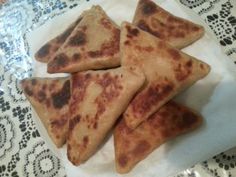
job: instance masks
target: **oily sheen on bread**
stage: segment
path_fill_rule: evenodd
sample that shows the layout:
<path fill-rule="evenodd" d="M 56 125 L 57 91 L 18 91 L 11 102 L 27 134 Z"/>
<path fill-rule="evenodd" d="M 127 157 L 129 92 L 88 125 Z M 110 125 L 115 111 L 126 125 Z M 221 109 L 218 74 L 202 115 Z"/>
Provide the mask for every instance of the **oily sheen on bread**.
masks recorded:
<path fill-rule="evenodd" d="M 66 141 L 67 134 L 68 130 L 69 108 L 70 90 L 70 82 L 69 78 L 31 78 L 22 80 L 21 85 L 25 95 L 33 107 L 41 121 L 45 127 L 50 137 L 57 147 L 61 147 Z"/>
<path fill-rule="evenodd" d="M 129 102 L 133 96 L 142 85 L 145 79 L 144 75 L 140 72 L 133 72 L 122 67 L 121 68 L 105 70 L 93 71 L 80 72 L 73 74 L 71 79 L 72 87 L 72 94 L 70 106 L 71 117 L 69 121 L 69 129 L 67 145 L 67 154 L 68 158 L 74 165 L 78 165 L 82 163 L 95 153 L 98 147 L 102 142 L 107 134 L 114 124 L 117 119 L 126 108 Z"/>
<path fill-rule="evenodd" d="M 135 15 L 133 20 L 133 24 L 137 26 L 141 29 L 148 32 L 157 37 L 163 40 L 164 40 L 174 47 L 178 48 L 180 49 L 189 45 L 197 40 L 204 35 L 204 28 L 201 26 L 197 24 L 191 22 L 185 19 L 178 17 L 175 16 L 162 8 L 150 0 L 139 0 L 139 2 L 136 9 Z"/>
<path fill-rule="evenodd" d="M 83 13 L 83 17 L 79 24 L 75 28 L 65 42 L 51 59 L 48 64 L 47 69 L 49 73 L 59 73 L 61 72 L 70 73 L 92 69 L 99 69 L 115 67 L 120 65 L 119 43 L 120 35 L 120 30 L 118 26 L 109 18 L 100 6 L 92 6 L 91 10 L 88 10 Z"/>
<path fill-rule="evenodd" d="M 115 129 L 114 134 L 115 158 L 116 168 L 117 172 L 122 173 L 127 173 L 135 167 L 135 165 L 147 157 L 148 155 L 162 144 L 171 139 L 181 134 L 189 132 L 195 129 L 201 125 L 202 121 L 202 117 L 196 113 L 192 110 L 182 105 L 176 103 L 172 101 L 170 101 L 162 107 L 155 113 L 149 118 L 142 123 L 138 127 L 133 130 L 128 127 L 123 119 L 119 122 Z"/>
<path fill-rule="evenodd" d="M 144 73 L 147 79 L 147 80 L 141 91 L 134 97 L 123 115 L 128 127 L 135 128 L 143 121 L 160 108 L 164 104 L 176 95 L 193 84 L 194 83 L 208 74 L 210 70 L 210 66 L 207 64 L 174 48 L 167 43 L 144 31 L 129 23 L 123 22 L 121 30 L 121 41 L 120 45 L 121 49 L 121 64 L 131 68 L 135 66 L 139 67 Z"/>

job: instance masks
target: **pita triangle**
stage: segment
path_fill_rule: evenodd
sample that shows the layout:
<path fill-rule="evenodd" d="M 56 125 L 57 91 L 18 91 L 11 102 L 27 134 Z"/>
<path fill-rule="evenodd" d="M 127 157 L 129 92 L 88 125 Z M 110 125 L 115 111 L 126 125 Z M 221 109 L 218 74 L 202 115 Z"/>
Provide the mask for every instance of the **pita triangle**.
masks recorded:
<path fill-rule="evenodd" d="M 49 73 L 59 73 L 61 72 L 70 73 L 92 69 L 99 69 L 106 68 L 115 67 L 120 65 L 119 44 L 120 34 L 120 30 L 118 26 L 107 16 L 100 6 L 94 6 L 89 10 L 84 12 L 83 17 L 79 24 L 75 28 L 65 42 L 56 53 L 49 62 L 47 68 Z"/>
<path fill-rule="evenodd" d="M 47 63 L 50 59 L 62 45 L 65 41 L 67 38 L 72 32 L 76 26 L 82 19 L 82 15 L 74 22 L 62 33 L 49 41 L 45 44 L 37 51 L 35 55 L 35 59 L 41 62 L 43 62 Z"/>
<path fill-rule="evenodd" d="M 29 101 L 38 115 L 41 121 L 45 127 L 50 137 L 54 143 L 57 147 L 61 147 L 65 143 L 68 130 L 69 105 L 70 93 L 70 80 L 67 78 L 31 78 L 29 79 L 24 79 L 21 83 L 23 91 L 26 97 Z"/>
<path fill-rule="evenodd" d="M 202 122 L 202 117 L 190 109 L 184 106 L 177 104 L 171 101 L 165 105 L 157 112 L 155 113 L 148 119 L 141 124 L 136 129 L 132 130 L 128 128 L 124 120 L 121 120 L 116 127 L 114 133 L 115 157 L 116 168 L 117 172 L 122 173 L 127 173 L 134 168 L 135 165 L 147 157 L 148 155 L 162 144 L 171 139 L 181 134 L 186 133 L 200 126 Z"/>
<path fill-rule="evenodd" d="M 124 118 L 129 128 L 135 128 L 168 101 L 176 95 L 193 84 L 200 79 L 206 76 L 210 70 L 210 66 L 203 62 L 172 47 L 165 42 L 142 30 L 128 23 L 122 23 L 121 36 L 121 64 L 128 67 L 139 66 L 144 73 L 147 79 L 147 80 L 141 91 L 134 97 L 124 114 Z"/>
<path fill-rule="evenodd" d="M 72 75 L 72 97 L 70 107 L 71 117 L 69 121 L 69 130 L 67 142 L 67 154 L 68 158 L 74 165 L 78 165 L 84 162 L 95 153 L 98 147 L 103 141 L 105 137 L 114 124 L 117 119 L 125 109 L 133 96 L 143 83 L 145 79 L 144 75 L 142 73 L 132 72 L 124 68 L 120 68 L 116 69 L 80 72 Z"/>
<path fill-rule="evenodd" d="M 204 32 L 204 28 L 201 26 L 197 24 L 191 22 L 185 19 L 178 17 L 177 17 L 163 9 L 152 1 L 150 0 L 139 0 L 138 6 L 137 6 L 135 14 L 133 21 L 133 24 L 137 26 L 143 30 L 148 32 L 157 37 L 163 40 L 164 40 L 174 47 L 181 49 L 189 45 L 197 40 L 203 36 Z"/>

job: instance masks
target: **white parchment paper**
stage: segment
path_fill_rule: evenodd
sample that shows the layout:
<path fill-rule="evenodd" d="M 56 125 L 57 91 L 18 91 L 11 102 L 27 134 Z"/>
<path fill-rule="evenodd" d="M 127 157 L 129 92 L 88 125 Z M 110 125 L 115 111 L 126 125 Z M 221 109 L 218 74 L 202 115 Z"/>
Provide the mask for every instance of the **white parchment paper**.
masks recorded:
<path fill-rule="evenodd" d="M 200 112 L 204 118 L 204 123 L 202 127 L 191 133 L 179 137 L 164 144 L 136 166 L 131 172 L 123 176 L 128 177 L 166 177 L 174 174 L 230 148 L 236 146 L 236 81 L 235 83 L 236 70 L 229 58 L 224 55 L 221 50 L 209 29 L 205 26 L 206 32 L 205 36 L 187 48 L 183 49 L 183 51 L 200 59 L 211 65 L 211 71 L 209 75 L 184 92 L 177 96 L 175 99 L 184 104 Z M 83 10 L 90 8 L 92 4 L 97 4 L 101 5 L 110 17 L 119 25 L 123 21 L 127 21 L 131 22 L 134 14 L 137 3 L 137 0 L 98 0 L 83 4 L 72 10 L 49 21 L 44 25 L 30 33 L 27 37 L 30 45 L 30 51 L 32 56 L 46 41 L 56 36 L 78 17 Z M 49 146 L 58 157 L 61 158 L 65 166 L 68 177 L 109 177 L 122 176 L 115 172 L 114 154 L 113 137 L 111 136 L 105 141 L 103 146 L 97 151 L 97 153 L 84 164 L 77 167 L 73 166 L 67 159 L 65 146 L 59 150 L 55 148 L 42 125 L 37 119 L 37 115 L 35 115 L 36 122 L 40 132 Z M 190 11 L 180 6 L 176 1 L 170 0 L 155 1 L 169 11 L 178 16 L 191 20 L 196 23 L 205 25 L 197 16 Z M 34 75 L 40 77 L 54 77 L 58 75 L 50 75 L 46 73 L 46 65 L 38 62 L 34 62 Z"/>

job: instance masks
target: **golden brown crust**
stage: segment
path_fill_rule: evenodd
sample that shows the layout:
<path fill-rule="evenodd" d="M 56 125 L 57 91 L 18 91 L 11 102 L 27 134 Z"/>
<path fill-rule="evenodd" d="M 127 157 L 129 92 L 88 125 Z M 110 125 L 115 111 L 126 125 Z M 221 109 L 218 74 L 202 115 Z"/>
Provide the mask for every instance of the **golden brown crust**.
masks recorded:
<path fill-rule="evenodd" d="M 175 16 L 163 9 L 152 1 L 150 0 L 140 0 L 137 7 L 133 21 L 133 23 L 141 29 L 148 32 L 157 37 L 163 40 L 164 40 L 173 46 L 180 49 L 185 47 L 189 45 L 197 40 L 204 35 L 204 28 L 201 26 L 193 23 L 185 19 L 178 17 Z"/>
<path fill-rule="evenodd" d="M 68 158 L 74 165 L 78 165 L 82 163 L 95 153 L 97 148 L 102 142 L 104 138 L 112 127 L 116 120 L 125 109 L 127 107 L 128 103 L 138 89 L 140 88 L 144 81 L 144 76 L 141 72 L 140 74 L 134 73 L 124 68 L 116 68 L 118 69 L 113 69 L 101 71 L 93 71 L 81 72 L 73 74 L 71 78 L 72 88 L 72 96 L 70 106 L 71 117 L 69 123 L 69 128 L 67 148 L 68 148 L 67 153 Z"/>
<path fill-rule="evenodd" d="M 120 29 L 105 13 L 100 6 L 93 6 L 90 10 L 83 12 L 83 18 L 80 23 L 76 26 L 74 30 L 62 46 L 57 52 L 53 58 L 49 61 L 48 66 L 48 73 L 66 72 L 70 73 L 74 72 L 87 70 L 92 69 L 97 69 L 108 68 L 112 67 L 119 66 L 120 62 L 119 49 Z"/>
<path fill-rule="evenodd" d="M 70 34 L 71 34 L 74 29 L 79 23 L 82 19 L 82 16 L 80 16 L 77 20 L 70 25 L 64 32 L 52 39 L 42 46 L 35 54 L 35 59 L 41 62 L 43 62 L 47 63 L 50 59 L 62 45 Z"/>
<path fill-rule="evenodd" d="M 170 139 L 175 137 L 181 134 L 186 133 L 200 126 L 202 122 L 202 117 L 196 113 L 192 110 L 184 106 L 171 101 L 164 105 L 160 110 L 153 114 L 150 118 L 143 122 L 140 126 L 133 130 L 128 127 L 123 118 L 118 124 L 115 129 L 114 133 L 115 153 L 116 168 L 118 173 L 128 173 L 138 163 L 142 160 L 146 158 L 149 154 L 161 145 Z"/>
<path fill-rule="evenodd" d="M 174 48 L 165 42 L 134 26 L 128 23 L 123 23 L 121 30 L 121 45 L 120 43 L 121 51 L 121 64 L 124 66 L 139 66 L 147 78 L 146 84 L 138 94 L 134 97 L 124 114 L 124 118 L 127 124 L 130 128 L 134 128 L 156 111 L 164 104 L 174 96 L 208 74 L 210 70 L 210 66 L 205 63 Z"/>
<path fill-rule="evenodd" d="M 40 119 L 44 125 L 49 135 L 57 147 L 61 147 L 65 143 L 68 129 L 69 106 L 70 94 L 70 82 L 68 78 L 53 78 L 55 79 L 49 78 L 31 78 L 22 80 L 21 85 L 26 97 L 30 102 L 37 113 Z"/>

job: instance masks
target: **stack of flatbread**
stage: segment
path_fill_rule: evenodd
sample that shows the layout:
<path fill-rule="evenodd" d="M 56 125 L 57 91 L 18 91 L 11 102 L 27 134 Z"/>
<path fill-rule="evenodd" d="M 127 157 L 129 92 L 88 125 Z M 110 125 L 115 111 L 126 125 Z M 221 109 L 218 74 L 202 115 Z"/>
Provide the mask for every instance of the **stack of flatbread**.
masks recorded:
<path fill-rule="evenodd" d="M 49 135 L 59 149 L 67 141 L 67 157 L 75 166 L 85 162 L 93 155 L 109 133 L 114 130 L 115 161 L 117 172 L 126 174 L 139 162 L 144 159 L 154 150 L 167 141 L 179 135 L 196 129 L 202 123 L 202 116 L 187 107 L 175 102 L 171 99 L 208 74 L 211 66 L 178 50 L 189 45 L 204 35 L 204 27 L 175 16 L 166 11 L 150 0 L 140 0 L 132 23 L 125 22 L 119 27 L 109 18 L 100 6 L 94 6 L 89 10 L 84 11 L 75 22 L 68 27 L 65 32 L 48 42 L 38 50 L 35 57 L 38 61 L 47 62 L 48 73 L 71 73 L 69 78 L 30 78 L 22 80 L 22 87 L 26 96 L 31 103 L 47 130 Z"/>

